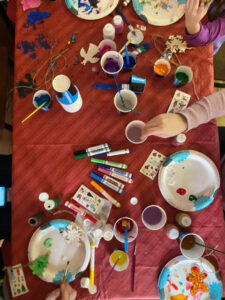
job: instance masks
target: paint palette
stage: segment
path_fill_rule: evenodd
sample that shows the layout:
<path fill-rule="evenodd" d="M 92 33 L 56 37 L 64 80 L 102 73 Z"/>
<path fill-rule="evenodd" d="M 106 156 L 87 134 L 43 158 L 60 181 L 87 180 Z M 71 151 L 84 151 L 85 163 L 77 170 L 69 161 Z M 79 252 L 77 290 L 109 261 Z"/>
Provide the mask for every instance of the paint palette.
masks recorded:
<path fill-rule="evenodd" d="M 196 211 L 204 209 L 213 202 L 217 194 L 220 184 L 220 177 L 217 169 L 212 160 L 202 153 L 192 150 L 183 150 L 185 151 L 180 151 L 173 154 L 168 157 L 163 164 L 159 172 L 158 182 L 160 190 L 163 196 L 168 203 L 179 210 L 186 211 Z"/>
<path fill-rule="evenodd" d="M 219 275 L 216 271 L 214 266 L 205 258 L 197 259 L 188 259 L 183 256 L 178 256 L 173 259 L 166 264 L 162 270 L 159 277 L 158 282 L 158 289 L 160 300 L 218 300 L 222 299 L 222 283 Z"/>
<path fill-rule="evenodd" d="M 90 245 L 89 240 L 85 232 L 77 225 L 71 221 L 58 219 L 59 220 L 53 220 L 43 225 L 36 230 L 32 236 L 28 248 L 28 254 L 29 262 L 33 262 L 48 254 L 47 264 L 43 269 L 41 273 L 37 269 L 35 272 L 41 279 L 47 282 L 52 282 L 55 284 L 60 284 L 64 276 L 67 264 L 67 261 L 70 261 L 66 278 L 66 282 L 70 282 L 78 278 L 87 267 L 90 259 Z M 75 233 L 78 237 L 72 238 Z M 71 224 L 74 230 L 70 230 Z M 33 275 L 35 270 L 32 267 Z"/>
<path fill-rule="evenodd" d="M 184 14 L 184 12 L 186 0 L 132 0 L 132 3 L 135 11 L 142 20 L 152 25 L 160 26 L 164 26 L 172 24 L 178 21 Z"/>
<path fill-rule="evenodd" d="M 119 1 L 120 0 L 65 0 L 65 3 L 68 9 L 75 15 L 80 18 L 87 20 L 93 20 L 100 19 L 109 15 L 116 7 Z"/>

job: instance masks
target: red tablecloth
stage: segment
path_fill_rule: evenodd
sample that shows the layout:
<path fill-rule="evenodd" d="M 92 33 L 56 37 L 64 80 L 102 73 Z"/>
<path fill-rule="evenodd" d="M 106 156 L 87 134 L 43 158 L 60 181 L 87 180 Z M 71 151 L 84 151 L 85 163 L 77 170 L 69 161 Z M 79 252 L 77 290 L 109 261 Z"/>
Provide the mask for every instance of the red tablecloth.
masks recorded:
<path fill-rule="evenodd" d="M 142 22 L 135 13 L 131 5 L 123 11 L 126 16 L 133 25 L 142 24 L 146 26 L 145 41 L 151 44 L 151 50 L 138 58 L 138 64 L 133 74 L 148 79 L 144 94 L 138 96 L 137 110 L 142 112 L 139 116 L 133 113 L 119 116 L 114 108 L 113 99 L 116 90 L 105 91 L 94 90 L 91 84 L 102 83 L 114 84 L 112 79 L 106 78 L 101 69 L 99 63 L 95 65 L 89 63 L 85 66 L 75 63 L 82 47 L 87 49 L 90 42 L 97 44 L 102 40 L 102 29 L 105 23 L 112 21 L 110 16 L 97 21 L 87 21 L 77 18 L 68 11 L 63 0 L 59 0 L 55 2 L 44 1 L 40 8 L 40 12 L 48 12 L 52 15 L 40 24 L 36 24 L 36 29 L 25 25 L 28 13 L 23 11 L 19 0 L 17 10 L 15 65 L 15 83 L 23 79 L 26 73 L 33 75 L 38 71 L 49 56 L 49 51 L 37 45 L 41 34 L 47 35 L 46 40 L 53 45 L 54 54 L 67 47 L 67 42 L 74 33 L 77 40 L 65 54 L 65 68 L 61 71 L 64 60 L 59 61 L 54 73 L 66 73 L 79 89 L 83 100 L 82 110 L 74 114 L 66 113 L 57 102 L 51 88 L 53 104 L 49 112 L 40 111 L 22 125 L 21 120 L 33 110 L 32 93 L 24 99 L 20 99 L 16 90 L 14 94 L 13 139 L 13 188 L 12 235 L 12 264 L 27 263 L 27 250 L 29 241 L 34 230 L 27 223 L 28 218 L 44 208 L 38 198 L 39 193 L 45 191 L 52 195 L 57 195 L 64 203 L 82 183 L 91 188 L 89 174 L 94 166 L 88 159 L 74 160 L 73 152 L 90 146 L 108 142 L 114 150 L 126 148 L 131 148 L 131 154 L 113 158 L 114 160 L 127 163 L 129 172 L 134 173 L 134 183 L 126 186 L 125 194 L 119 197 L 117 193 L 109 192 L 123 204 L 121 209 L 113 207 L 108 221 L 113 224 L 118 217 L 125 216 L 131 217 L 138 223 L 139 229 L 137 240 L 137 257 L 135 291 L 131 293 L 131 264 L 126 272 L 114 272 L 99 299 L 158 299 L 157 282 L 160 271 L 169 260 L 180 254 L 178 241 L 168 240 L 163 229 L 156 232 L 146 230 L 141 221 L 141 212 L 148 204 L 159 204 L 166 210 L 169 223 L 173 223 L 177 210 L 167 204 L 161 195 L 158 187 L 157 178 L 152 181 L 138 172 L 151 151 L 155 149 L 167 156 L 178 150 L 193 149 L 202 152 L 211 158 L 219 169 L 219 155 L 217 127 L 213 121 L 187 133 L 187 142 L 180 148 L 172 147 L 170 140 L 152 137 L 140 145 L 132 145 L 125 139 L 124 131 L 126 124 L 135 119 L 146 121 L 158 114 L 166 112 L 176 88 L 172 85 L 174 66 L 170 75 L 163 79 L 153 76 L 153 63 L 160 57 L 151 40 L 152 33 L 167 37 L 171 34 L 184 35 L 184 19 L 168 27 L 154 27 Z M 191 214 L 193 224 L 190 230 L 202 236 L 206 243 L 213 246 L 218 244 L 221 250 L 225 250 L 224 237 L 224 224 L 222 210 L 222 200 L 220 192 L 214 203 L 204 210 Z M 195 83 L 200 97 L 213 93 L 213 77 L 212 46 L 190 50 L 179 56 L 182 64 L 192 66 Z M 97 285 L 103 280 L 110 268 L 108 261 L 110 253 L 122 245 L 114 239 L 110 242 L 102 241 L 96 251 L 96 276 L 95 280 Z M 44 299 L 47 293 L 54 289 L 53 285 L 42 281 L 37 277 L 32 275 L 30 269 L 24 268 L 25 276 L 30 292 L 20 299 Z M 29 58 L 30 52 L 24 54 L 22 49 L 16 48 L 23 41 L 35 42 L 36 59 Z M 79 289 L 79 279 L 72 284 L 79 292 L 79 299 L 92 299 L 87 291 Z M 125 44 L 128 30 L 126 27 L 124 33 L 115 40 L 119 49 Z M 192 95 L 191 104 L 196 100 L 191 83 L 180 89 Z M 224 256 L 219 256 L 221 273 L 224 283 L 225 279 L 225 263 Z M 131 73 L 121 73 L 118 78 L 119 83 L 128 82 Z M 140 200 L 137 206 L 130 205 L 129 200 L 134 195 Z M 44 71 L 44 67 L 36 77 L 37 86 L 41 82 Z M 92 66 L 99 68 L 99 73 L 92 72 Z M 66 214 L 58 217 L 68 217 Z M 88 269 L 84 275 L 88 276 Z M 48 221 L 50 216 L 46 214 Z"/>

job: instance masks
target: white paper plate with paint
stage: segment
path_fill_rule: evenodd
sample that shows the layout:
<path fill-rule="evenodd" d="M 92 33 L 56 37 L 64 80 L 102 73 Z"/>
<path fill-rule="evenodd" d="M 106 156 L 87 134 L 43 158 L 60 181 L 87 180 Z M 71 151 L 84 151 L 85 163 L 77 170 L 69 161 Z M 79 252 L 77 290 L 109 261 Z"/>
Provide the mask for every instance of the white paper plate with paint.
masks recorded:
<path fill-rule="evenodd" d="M 76 224 L 70 221 L 58 219 L 59 220 L 53 220 L 39 227 L 32 236 L 28 248 L 28 256 L 29 262 L 32 262 L 32 270 L 33 274 L 38 276 L 43 280 L 47 282 L 52 282 L 56 284 L 60 284 L 64 276 L 68 260 L 69 262 L 68 271 L 66 277 L 66 282 L 70 282 L 78 278 L 87 268 L 90 258 L 90 242 L 85 232 Z"/>
<path fill-rule="evenodd" d="M 202 153 L 192 150 L 183 150 L 175 153 L 169 156 L 160 168 L 158 180 L 159 188 L 163 196 L 168 203 L 179 210 L 191 212 L 201 210 L 210 205 L 214 200 L 217 194 L 220 184 L 220 177 L 217 169 L 212 160 Z"/>
<path fill-rule="evenodd" d="M 140 18 L 144 21 L 152 25 L 160 26 L 164 26 L 172 24 L 178 21 L 184 14 L 186 0 L 132 0 L 133 6 L 135 11 Z"/>
<path fill-rule="evenodd" d="M 107 16 L 108 15 L 115 9 L 119 1 L 120 0 L 65 0 L 65 3 L 67 7 L 70 11 L 71 12 L 78 17 L 87 20 L 95 20 L 100 19 Z"/>
<path fill-rule="evenodd" d="M 158 289 L 160 300 L 222 300 L 222 284 L 221 279 L 219 275 L 216 271 L 214 266 L 205 258 L 197 259 L 188 259 L 183 256 L 178 256 L 173 259 L 166 264 L 162 270 L 159 277 L 158 282 Z M 195 290 L 196 285 L 199 284 L 199 287 Z"/>

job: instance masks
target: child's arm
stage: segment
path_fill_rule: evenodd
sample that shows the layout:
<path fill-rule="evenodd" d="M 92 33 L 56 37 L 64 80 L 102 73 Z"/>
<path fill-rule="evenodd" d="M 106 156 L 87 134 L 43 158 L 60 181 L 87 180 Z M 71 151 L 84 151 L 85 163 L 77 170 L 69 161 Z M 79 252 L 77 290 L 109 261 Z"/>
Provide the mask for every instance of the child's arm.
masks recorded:
<path fill-rule="evenodd" d="M 142 134 L 142 138 L 153 135 L 158 137 L 165 138 L 171 137 L 177 135 L 182 132 L 187 131 L 200 125 L 209 122 L 211 119 L 216 118 L 221 116 L 225 116 L 225 90 L 215 93 L 209 96 L 205 97 L 199 101 L 193 104 L 186 109 L 178 113 L 174 113 L 162 114 L 158 115 L 146 123 L 145 127 Z"/>
<path fill-rule="evenodd" d="M 185 17 L 185 24 L 186 28 L 185 37 L 189 45 L 194 46 L 200 46 L 207 45 L 214 42 L 221 37 L 225 35 L 225 16 L 220 17 L 212 22 L 208 22 L 205 26 L 201 24 L 200 20 L 204 17 L 208 9 L 209 4 L 205 6 L 201 3 L 199 7 L 199 0 L 187 0 L 186 6 Z"/>

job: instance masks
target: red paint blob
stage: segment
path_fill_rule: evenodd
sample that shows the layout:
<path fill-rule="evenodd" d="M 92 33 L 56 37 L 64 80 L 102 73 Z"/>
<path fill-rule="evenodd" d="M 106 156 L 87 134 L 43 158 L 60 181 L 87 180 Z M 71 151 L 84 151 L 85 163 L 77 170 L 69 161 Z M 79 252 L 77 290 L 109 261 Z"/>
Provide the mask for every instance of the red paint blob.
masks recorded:
<path fill-rule="evenodd" d="M 182 196 L 186 194 L 186 190 L 182 188 L 179 188 L 175 191 Z"/>

